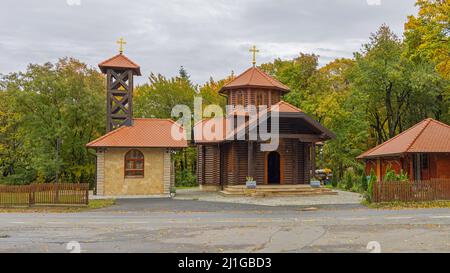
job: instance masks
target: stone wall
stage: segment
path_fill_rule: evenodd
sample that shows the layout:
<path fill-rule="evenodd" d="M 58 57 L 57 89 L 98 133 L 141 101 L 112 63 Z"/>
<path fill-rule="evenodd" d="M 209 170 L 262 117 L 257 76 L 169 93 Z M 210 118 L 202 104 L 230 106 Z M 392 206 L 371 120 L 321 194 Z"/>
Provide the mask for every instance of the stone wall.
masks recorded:
<path fill-rule="evenodd" d="M 145 148 L 139 149 L 144 155 L 144 178 L 125 178 L 124 173 L 124 169 L 125 165 L 124 160 L 125 154 L 131 149 L 123 148 L 108 148 L 102 153 L 97 152 L 97 194 L 109 196 L 126 195 L 156 195 L 169 193 L 171 181 L 170 168 L 171 170 L 170 153 L 164 148 Z"/>

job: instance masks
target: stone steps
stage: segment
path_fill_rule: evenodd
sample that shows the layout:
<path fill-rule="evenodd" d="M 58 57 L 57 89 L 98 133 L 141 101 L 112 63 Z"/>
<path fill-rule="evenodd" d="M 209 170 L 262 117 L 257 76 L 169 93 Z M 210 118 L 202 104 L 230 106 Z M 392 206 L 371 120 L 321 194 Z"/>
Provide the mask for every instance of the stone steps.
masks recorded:
<path fill-rule="evenodd" d="M 238 185 L 240 186 L 229 186 L 225 187 L 223 191 L 220 192 L 221 195 L 226 196 L 256 196 L 260 197 L 269 196 L 309 196 L 330 195 L 334 195 L 338 194 L 330 189 L 321 187 L 319 188 L 314 188 L 308 185 L 261 185 L 254 189 L 248 189 L 244 186 Z"/>

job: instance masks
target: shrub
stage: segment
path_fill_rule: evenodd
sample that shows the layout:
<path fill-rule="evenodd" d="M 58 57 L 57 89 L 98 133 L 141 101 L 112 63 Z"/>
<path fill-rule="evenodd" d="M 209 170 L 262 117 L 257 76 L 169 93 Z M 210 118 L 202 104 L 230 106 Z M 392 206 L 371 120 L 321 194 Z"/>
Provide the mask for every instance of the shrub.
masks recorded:
<path fill-rule="evenodd" d="M 0 184 L 17 185 L 24 185 L 32 183 L 36 178 L 36 173 L 33 171 L 29 171 L 21 170 L 21 172 L 16 174 L 3 177 L 0 176 Z"/>
<path fill-rule="evenodd" d="M 353 173 L 351 172 L 347 172 L 345 176 L 345 186 L 344 186 L 346 190 L 351 190 L 353 188 L 354 184 L 353 177 Z"/>
<path fill-rule="evenodd" d="M 176 186 L 181 187 L 193 187 L 198 185 L 197 183 L 196 176 L 192 173 L 187 170 L 183 170 L 181 171 L 177 171 L 175 179 L 175 182 Z"/>
<path fill-rule="evenodd" d="M 383 180 L 386 181 L 397 181 L 397 176 L 394 170 L 393 170 L 389 168 L 386 171 L 386 173 Z"/>
<path fill-rule="evenodd" d="M 361 177 L 361 187 L 364 192 L 366 192 L 368 189 L 368 177 L 363 173 Z"/>
<path fill-rule="evenodd" d="M 336 177 L 332 177 L 331 182 L 332 187 L 335 188 L 338 186 L 338 179 Z"/>
<path fill-rule="evenodd" d="M 397 180 L 400 181 L 409 181 L 409 178 L 407 173 L 402 169 L 398 175 L 397 176 Z"/>
<path fill-rule="evenodd" d="M 365 198 L 367 202 L 371 203 L 373 199 L 373 189 L 375 184 L 377 180 L 377 176 L 375 174 L 374 170 L 372 169 L 369 180 L 368 184 L 368 188 L 365 195 Z"/>

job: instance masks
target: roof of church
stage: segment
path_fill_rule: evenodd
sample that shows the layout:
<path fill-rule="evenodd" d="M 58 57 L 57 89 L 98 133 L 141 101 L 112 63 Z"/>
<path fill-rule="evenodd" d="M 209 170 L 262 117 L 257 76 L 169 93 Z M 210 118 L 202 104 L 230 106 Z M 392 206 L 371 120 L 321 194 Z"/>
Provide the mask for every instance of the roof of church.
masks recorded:
<path fill-rule="evenodd" d="M 277 106 L 278 108 L 278 112 L 291 113 L 299 112 L 303 112 L 302 110 L 284 101 L 280 101 L 280 102 L 272 106 L 271 109 L 274 110 Z"/>
<path fill-rule="evenodd" d="M 119 68 L 132 69 L 135 75 L 140 76 L 141 76 L 140 67 L 139 65 L 132 61 L 127 57 L 123 54 L 118 54 L 102 62 L 98 65 L 102 72 L 106 73 L 107 68 Z"/>
<path fill-rule="evenodd" d="M 407 153 L 427 153 L 450 152 L 450 126 L 430 118 L 424 120 L 398 135 L 358 156 L 359 159 L 370 158 L 374 158 L 382 156 L 397 155 Z"/>
<path fill-rule="evenodd" d="M 219 143 L 233 138 L 239 131 L 243 130 L 251 124 L 247 121 L 231 132 L 227 132 L 227 117 L 215 117 L 213 118 L 208 118 L 198 122 L 194 126 L 194 139 L 196 143 Z M 324 140 L 334 138 L 334 134 L 319 123 L 308 116 L 300 109 L 284 101 L 280 101 L 280 102 L 270 107 L 268 111 L 270 112 L 275 111 L 280 113 L 295 114 L 295 116 L 303 119 L 321 132 Z M 228 118 L 232 115 L 248 115 L 248 112 L 236 112 L 236 111 L 229 114 Z M 205 131 L 208 133 L 213 126 L 215 133 L 212 135 L 205 135 Z M 259 112 L 260 117 L 266 112 Z"/>
<path fill-rule="evenodd" d="M 172 120 L 168 119 L 142 118 L 135 118 L 132 126 L 122 126 L 87 144 L 87 147 L 93 148 L 100 147 L 125 147 L 129 148 L 134 147 L 142 148 L 151 147 L 181 148 L 188 147 L 188 144 L 186 140 L 181 140 L 175 139 L 172 135 L 172 128 L 175 128 L 180 134 L 184 134 L 184 129 L 178 124 Z"/>
<path fill-rule="evenodd" d="M 245 87 L 258 87 L 275 89 L 279 90 L 283 92 L 288 92 L 290 91 L 288 87 L 277 80 L 268 75 L 256 67 L 251 67 L 227 84 L 223 86 L 219 92 L 222 93 L 229 89 L 233 89 Z"/>

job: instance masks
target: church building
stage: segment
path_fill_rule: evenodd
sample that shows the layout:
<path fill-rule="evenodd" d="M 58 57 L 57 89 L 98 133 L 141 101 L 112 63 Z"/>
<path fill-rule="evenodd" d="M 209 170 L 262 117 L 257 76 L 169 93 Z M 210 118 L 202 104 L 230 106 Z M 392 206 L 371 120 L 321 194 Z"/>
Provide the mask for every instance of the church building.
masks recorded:
<path fill-rule="evenodd" d="M 171 189 L 174 185 L 174 172 L 171 158 L 172 151 L 188 147 L 187 140 L 180 140 L 172 138 L 172 129 L 179 130 L 179 134 L 184 134 L 184 129 L 173 121 L 169 119 L 157 119 L 151 118 L 139 119 L 133 118 L 133 77 L 141 75 L 139 66 L 124 55 L 122 47 L 124 41 L 120 40 L 121 49 L 119 54 L 99 64 L 99 68 L 106 76 L 106 93 L 107 111 L 106 122 L 107 134 L 87 144 L 88 147 L 96 150 L 96 195 L 114 196 L 125 195 L 169 195 Z"/>
<path fill-rule="evenodd" d="M 233 111 L 222 117 L 213 118 L 225 128 L 230 119 L 234 119 L 233 125 L 234 129 L 231 136 L 227 133 L 223 133 L 221 137 L 216 137 L 212 140 L 203 135 L 204 131 L 211 119 L 205 119 L 195 124 L 194 129 L 195 142 L 197 146 L 197 176 L 198 182 L 202 189 L 206 191 L 222 190 L 227 187 L 237 185 L 246 185 L 246 181 L 253 178 L 257 185 L 288 185 L 309 184 L 312 177 L 315 173 L 316 144 L 336 137 L 332 132 L 310 117 L 300 109 L 282 100 L 282 96 L 290 92 L 288 87 L 266 74 L 255 65 L 255 56 L 253 56 L 253 66 L 235 78 L 220 90 L 220 94 L 227 96 L 227 105 L 244 107 L 239 109 L 246 109 L 250 106 L 266 106 L 268 119 L 277 114 L 279 123 L 278 148 L 272 151 L 263 151 L 262 146 L 266 141 L 261 139 L 252 140 L 248 137 L 252 122 L 247 111 Z M 238 140 L 239 128 L 236 121 L 239 115 L 244 115 L 245 125 L 240 129 L 245 130 L 246 139 Z M 257 51 L 254 47 L 251 51 L 254 55 Z"/>

